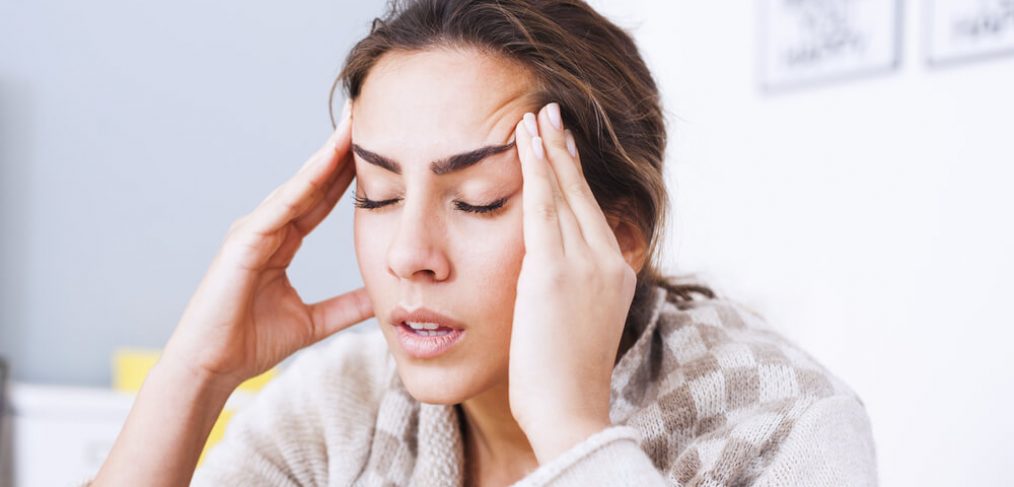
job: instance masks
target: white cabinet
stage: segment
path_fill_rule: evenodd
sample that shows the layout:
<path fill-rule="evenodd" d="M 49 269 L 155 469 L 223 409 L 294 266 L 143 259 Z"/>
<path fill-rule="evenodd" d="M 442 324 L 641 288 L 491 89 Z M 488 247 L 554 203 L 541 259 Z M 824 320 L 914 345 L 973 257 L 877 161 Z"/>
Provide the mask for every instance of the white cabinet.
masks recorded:
<path fill-rule="evenodd" d="M 6 411 L 2 450 L 5 464 L 1 471 L 7 477 L 0 477 L 0 485 L 21 487 L 78 485 L 88 480 L 97 472 L 113 443 L 129 411 L 134 395 L 115 392 L 108 389 L 29 385 L 13 383 L 8 391 L 8 407 Z"/>

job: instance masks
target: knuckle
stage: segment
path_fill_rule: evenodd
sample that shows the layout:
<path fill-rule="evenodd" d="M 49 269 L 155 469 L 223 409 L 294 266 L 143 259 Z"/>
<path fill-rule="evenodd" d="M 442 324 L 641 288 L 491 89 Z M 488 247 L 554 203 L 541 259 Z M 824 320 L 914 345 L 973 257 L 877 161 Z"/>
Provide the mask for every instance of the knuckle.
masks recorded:
<path fill-rule="evenodd" d="M 287 218 L 292 219 L 300 213 L 300 208 L 297 202 L 289 201 L 285 201 L 282 205 L 285 214 Z"/>
<path fill-rule="evenodd" d="M 241 233 L 246 226 L 248 221 L 250 217 L 249 215 L 245 215 L 230 223 L 227 229 L 226 236 L 233 236 L 239 233 Z"/>
<path fill-rule="evenodd" d="M 564 139 L 562 137 L 550 136 L 546 136 L 545 141 L 547 151 L 554 160 L 567 163 L 573 158 L 566 148 Z"/>
<path fill-rule="evenodd" d="M 555 265 L 550 265 L 544 275 L 544 284 L 551 289 L 560 289 L 569 281 L 569 274 L 563 266 Z"/>
<path fill-rule="evenodd" d="M 245 220 L 245 216 L 235 220 L 228 225 L 227 233 L 231 234 L 234 233 L 243 226 Z"/>
<path fill-rule="evenodd" d="M 595 281 L 599 273 L 597 266 L 595 263 L 586 259 L 574 264 L 574 271 L 580 281 L 585 282 Z"/>
<path fill-rule="evenodd" d="M 325 187 L 317 181 L 313 180 L 306 180 L 305 185 L 310 188 L 309 194 L 313 195 L 314 197 L 323 195 L 325 191 Z"/>
<path fill-rule="evenodd" d="M 526 277 L 532 281 L 539 294 L 553 290 L 558 290 L 568 279 L 568 273 L 566 269 L 557 262 L 544 259 L 538 259 L 538 261 L 532 261 L 528 263 L 535 269 L 529 269 L 532 273 Z"/>
<path fill-rule="evenodd" d="M 296 192 L 292 191 L 289 195 L 285 195 L 279 203 L 279 205 L 286 215 L 291 218 L 299 213 L 302 205 L 300 200 L 296 199 Z"/>
<path fill-rule="evenodd" d="M 580 197 L 586 197 L 590 194 L 590 190 L 583 180 L 570 181 L 566 186 L 566 190 L 569 194 L 574 195 Z"/>
<path fill-rule="evenodd" d="M 617 256 L 608 260 L 606 266 L 607 272 L 610 278 L 615 280 L 626 279 L 627 272 L 630 268 L 622 257 Z"/>
<path fill-rule="evenodd" d="M 540 204 L 535 207 L 534 212 L 537 217 L 541 220 L 546 221 L 555 221 L 558 217 L 558 213 L 555 204 Z"/>

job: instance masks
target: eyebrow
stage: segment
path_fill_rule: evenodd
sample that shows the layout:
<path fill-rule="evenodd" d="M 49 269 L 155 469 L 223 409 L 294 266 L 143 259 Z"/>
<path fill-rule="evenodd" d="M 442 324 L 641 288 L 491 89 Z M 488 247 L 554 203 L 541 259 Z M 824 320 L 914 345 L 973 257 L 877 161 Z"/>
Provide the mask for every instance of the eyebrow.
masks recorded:
<path fill-rule="evenodd" d="M 465 169 L 491 156 L 502 153 L 514 148 L 516 142 L 512 140 L 506 144 L 485 146 L 481 148 L 450 156 L 430 163 L 430 170 L 437 175 L 442 175 Z M 401 166 L 393 160 L 363 148 L 356 144 L 352 144 L 353 152 L 367 162 L 397 174 L 401 174 Z"/>

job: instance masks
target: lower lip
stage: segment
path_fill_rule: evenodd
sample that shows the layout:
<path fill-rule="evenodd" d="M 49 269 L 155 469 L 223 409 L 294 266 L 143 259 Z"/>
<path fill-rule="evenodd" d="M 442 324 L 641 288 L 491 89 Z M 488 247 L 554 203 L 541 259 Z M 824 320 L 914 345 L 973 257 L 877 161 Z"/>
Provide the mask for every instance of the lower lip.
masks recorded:
<path fill-rule="evenodd" d="M 454 329 L 451 332 L 441 336 L 421 336 L 416 334 L 405 324 L 395 326 L 398 340 L 402 347 L 408 355 L 418 359 L 427 359 L 437 357 L 449 351 L 456 343 L 460 341 L 464 334 L 464 330 Z"/>

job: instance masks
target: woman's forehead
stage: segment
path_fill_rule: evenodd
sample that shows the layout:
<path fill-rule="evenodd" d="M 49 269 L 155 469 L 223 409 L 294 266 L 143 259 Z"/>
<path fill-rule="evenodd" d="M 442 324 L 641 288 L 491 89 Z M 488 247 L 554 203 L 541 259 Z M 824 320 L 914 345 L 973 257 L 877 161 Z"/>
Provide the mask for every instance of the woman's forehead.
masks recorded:
<path fill-rule="evenodd" d="M 384 55 L 366 78 L 360 95 L 353 104 L 353 142 L 393 158 L 433 158 L 469 150 L 485 145 L 508 143 L 512 137 L 514 128 L 524 113 L 535 109 L 533 85 L 528 74 L 515 63 L 470 49 L 436 49 L 416 52 L 394 52 Z"/>

